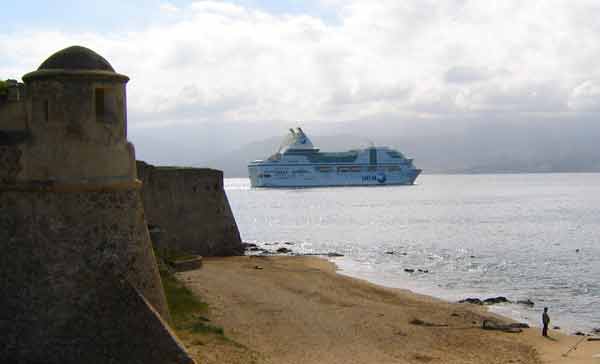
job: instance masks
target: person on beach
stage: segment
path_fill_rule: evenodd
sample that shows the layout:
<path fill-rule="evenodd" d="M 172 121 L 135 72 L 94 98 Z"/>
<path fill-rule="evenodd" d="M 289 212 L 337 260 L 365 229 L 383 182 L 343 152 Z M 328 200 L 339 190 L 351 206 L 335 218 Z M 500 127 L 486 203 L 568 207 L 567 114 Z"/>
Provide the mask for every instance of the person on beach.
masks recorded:
<path fill-rule="evenodd" d="M 543 328 L 542 331 L 542 336 L 547 337 L 548 335 L 548 328 L 550 321 L 550 319 L 548 313 L 548 308 L 546 307 L 545 306 L 544 311 L 542 317 Z"/>

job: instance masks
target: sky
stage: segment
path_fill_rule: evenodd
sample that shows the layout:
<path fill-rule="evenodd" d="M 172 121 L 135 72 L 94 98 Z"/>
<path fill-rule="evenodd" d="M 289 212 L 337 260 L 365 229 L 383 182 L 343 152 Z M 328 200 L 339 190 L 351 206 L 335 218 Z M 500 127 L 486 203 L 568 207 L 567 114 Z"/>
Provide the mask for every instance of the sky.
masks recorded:
<path fill-rule="evenodd" d="M 442 1 L 420 0 L 267 0 L 205 1 L 106 0 L 102 1 L 44 1 L 8 2 L 3 7 L 3 29 L 0 35 L 0 78 L 17 78 L 34 69 L 53 52 L 74 44 L 83 45 L 93 49 L 110 61 L 115 69 L 131 78 L 128 88 L 129 123 L 134 128 L 161 128 L 167 131 L 176 126 L 231 125 L 267 122 L 271 125 L 282 125 L 282 134 L 289 123 L 306 122 L 322 125 L 349 122 L 366 127 L 383 119 L 414 125 L 432 120 L 442 127 L 452 128 L 457 121 L 479 123 L 498 118 L 526 123 L 530 120 L 591 118 L 600 111 L 600 21 L 600 2 L 595 0 L 452 0 Z"/>

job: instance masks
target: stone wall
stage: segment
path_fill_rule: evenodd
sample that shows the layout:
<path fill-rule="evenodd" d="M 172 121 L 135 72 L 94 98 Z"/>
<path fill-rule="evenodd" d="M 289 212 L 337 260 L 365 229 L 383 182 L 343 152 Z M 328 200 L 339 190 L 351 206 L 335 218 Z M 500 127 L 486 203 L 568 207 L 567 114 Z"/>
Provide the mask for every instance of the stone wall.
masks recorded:
<path fill-rule="evenodd" d="M 53 55 L 44 62 L 52 64 L 52 69 L 41 68 L 24 76 L 25 101 L 18 92 L 0 100 L 0 363 L 44 364 L 99 363 L 192 364 L 192 360 L 168 327 L 170 317 L 147 226 L 140 194 L 141 183 L 137 180 L 134 147 L 127 141 L 125 91 L 127 76 L 116 74 L 106 60 L 91 50 L 81 47 L 70 47 Z"/>
<path fill-rule="evenodd" d="M 136 346 L 146 335 L 155 338 L 155 344 L 170 349 L 170 362 L 189 363 L 184 350 L 162 321 L 161 316 L 168 319 L 169 315 L 148 235 L 138 189 L 129 189 L 77 192 L 61 192 L 46 190 L 14 191 L 0 189 L 0 240 L 3 252 L 0 256 L 0 276 L 2 280 L 2 297 L 0 301 L 0 362 L 57 363 L 98 363 L 121 362 L 118 358 L 138 358 L 134 362 L 142 363 L 149 358 L 143 345 Z M 139 331 L 143 325 L 153 327 L 154 331 Z"/>
<path fill-rule="evenodd" d="M 3 130 L 21 130 L 26 129 L 27 118 L 26 107 L 26 103 L 22 100 L 17 101 L 5 100 L 0 100 L 0 124 Z"/>
<path fill-rule="evenodd" d="M 160 249 L 169 249 L 181 253 L 197 254 L 204 256 L 223 256 L 243 254 L 240 235 L 223 186 L 223 175 L 221 171 L 211 169 L 191 168 L 157 167 L 137 161 L 138 178 L 143 182 L 142 197 L 147 219 L 155 245 Z"/>

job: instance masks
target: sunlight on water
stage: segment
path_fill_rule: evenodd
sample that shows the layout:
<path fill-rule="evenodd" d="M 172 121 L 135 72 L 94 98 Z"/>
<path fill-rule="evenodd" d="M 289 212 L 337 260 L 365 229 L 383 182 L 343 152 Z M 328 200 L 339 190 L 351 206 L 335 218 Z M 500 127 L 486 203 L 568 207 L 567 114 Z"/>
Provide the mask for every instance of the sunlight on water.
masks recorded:
<path fill-rule="evenodd" d="M 502 295 L 514 301 L 528 299 L 536 302 L 533 308 L 515 304 L 494 307 L 496 311 L 537 324 L 542 307 L 549 306 L 554 323 L 568 332 L 600 327 L 600 318 L 597 314 L 600 299 L 600 174 L 524 174 L 520 175 L 423 175 L 414 186 L 313 188 L 309 189 L 251 189 L 247 179 L 226 179 L 226 190 L 244 241 L 260 243 L 293 242 L 293 251 L 314 253 L 337 252 L 346 256 L 334 260 L 344 273 L 389 286 L 406 288 L 451 300 L 455 300 L 469 296 L 486 297 Z M 415 273 L 407 273 L 403 269 L 415 269 Z"/>

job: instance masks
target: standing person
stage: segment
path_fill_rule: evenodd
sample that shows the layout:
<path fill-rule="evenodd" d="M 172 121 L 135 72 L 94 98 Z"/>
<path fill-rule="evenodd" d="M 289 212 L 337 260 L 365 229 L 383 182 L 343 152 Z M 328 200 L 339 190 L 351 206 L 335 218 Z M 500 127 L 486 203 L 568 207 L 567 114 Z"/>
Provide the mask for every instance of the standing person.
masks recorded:
<path fill-rule="evenodd" d="M 547 337 L 548 335 L 548 327 L 550 322 L 550 318 L 547 312 L 548 312 L 548 308 L 546 307 L 545 306 L 544 311 L 542 317 L 543 328 L 542 332 L 542 336 Z"/>

